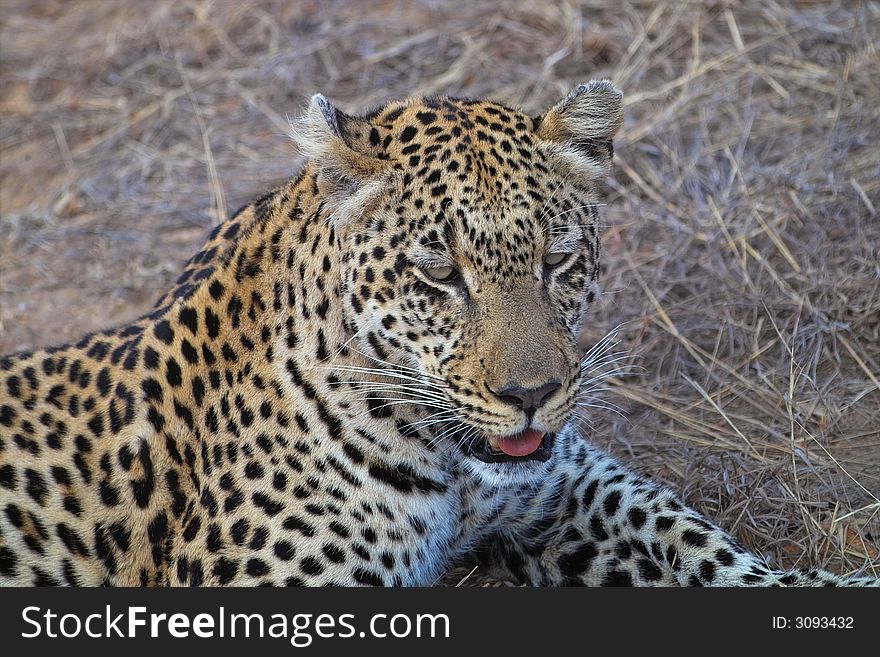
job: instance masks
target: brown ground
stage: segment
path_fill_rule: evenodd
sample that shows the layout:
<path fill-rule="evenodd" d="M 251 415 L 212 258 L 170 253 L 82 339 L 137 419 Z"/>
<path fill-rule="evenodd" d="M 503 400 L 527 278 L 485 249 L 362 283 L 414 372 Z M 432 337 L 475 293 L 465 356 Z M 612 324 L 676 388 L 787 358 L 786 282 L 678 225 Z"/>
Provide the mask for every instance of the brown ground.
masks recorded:
<path fill-rule="evenodd" d="M 781 565 L 820 565 L 842 572 L 880 569 L 880 232 L 876 207 L 880 201 L 879 6 L 863 2 L 597 0 L 585 2 L 361 2 L 41 1 L 3 0 L 0 15 L 0 353 L 70 340 L 89 330 L 123 322 L 145 311 L 215 222 L 259 191 L 293 174 L 301 163 L 285 136 L 287 121 L 318 90 L 349 111 L 412 93 L 488 96 L 538 112 L 581 80 L 608 75 L 627 92 L 627 121 L 620 139 L 604 238 L 606 295 L 586 342 L 622 322 L 621 341 L 645 372 L 617 380 L 607 398 L 626 414 L 596 413 L 591 440 L 676 489 L 693 506 Z"/>

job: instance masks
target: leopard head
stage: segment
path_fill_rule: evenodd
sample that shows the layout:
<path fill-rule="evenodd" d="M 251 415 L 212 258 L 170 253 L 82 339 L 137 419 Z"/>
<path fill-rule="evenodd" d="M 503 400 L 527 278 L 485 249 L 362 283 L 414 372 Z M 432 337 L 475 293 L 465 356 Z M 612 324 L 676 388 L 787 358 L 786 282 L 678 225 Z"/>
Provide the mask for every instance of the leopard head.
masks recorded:
<path fill-rule="evenodd" d="M 622 94 L 609 81 L 594 81 L 578 87 L 541 116 L 533 117 L 493 102 L 438 98 L 414 98 L 392 103 L 364 117 L 348 116 L 317 95 L 296 132 L 297 142 L 319 169 L 318 183 L 340 245 L 344 317 L 354 343 L 379 368 L 388 369 L 388 398 L 412 399 L 426 410 L 426 424 L 474 470 L 494 479 L 501 473 L 538 471 L 552 455 L 554 436 L 569 421 L 575 408 L 581 369 L 576 337 L 597 291 L 599 271 L 598 210 L 613 152 L 612 139 L 622 122 Z"/>

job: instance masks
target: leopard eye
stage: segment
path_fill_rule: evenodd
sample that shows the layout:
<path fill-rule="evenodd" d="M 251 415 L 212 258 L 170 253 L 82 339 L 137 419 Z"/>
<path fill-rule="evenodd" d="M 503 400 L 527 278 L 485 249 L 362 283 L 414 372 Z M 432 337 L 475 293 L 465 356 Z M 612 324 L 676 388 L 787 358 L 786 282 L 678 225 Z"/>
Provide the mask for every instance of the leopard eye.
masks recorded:
<path fill-rule="evenodd" d="M 440 282 L 450 282 L 455 280 L 459 275 L 457 270 L 451 266 L 439 266 L 437 267 L 427 267 L 423 268 L 424 273 L 431 278 Z"/>
<path fill-rule="evenodd" d="M 556 267 L 560 265 L 568 258 L 570 254 L 562 252 L 557 252 L 555 253 L 550 253 L 546 255 L 544 260 L 544 264 L 549 267 Z"/>

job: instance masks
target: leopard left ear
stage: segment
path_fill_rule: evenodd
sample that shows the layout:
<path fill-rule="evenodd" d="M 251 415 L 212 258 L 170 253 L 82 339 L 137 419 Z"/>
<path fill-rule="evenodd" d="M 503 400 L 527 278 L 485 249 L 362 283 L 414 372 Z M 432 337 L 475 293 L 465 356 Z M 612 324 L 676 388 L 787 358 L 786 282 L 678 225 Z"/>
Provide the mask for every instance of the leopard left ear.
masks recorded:
<path fill-rule="evenodd" d="M 389 160 L 381 159 L 374 128 L 368 120 L 346 114 L 336 108 L 321 94 L 315 94 L 303 116 L 291 124 L 291 135 L 300 152 L 316 165 L 319 173 L 318 184 L 322 195 L 332 210 L 335 220 L 363 213 L 387 181 L 383 180 L 393 168 Z"/>
<path fill-rule="evenodd" d="M 612 139 L 623 123 L 623 93 L 608 80 L 595 80 L 580 85 L 543 115 L 535 119 L 537 135 L 545 141 L 571 145 L 578 151 L 596 160 L 603 166 L 607 166 L 613 154 Z"/>

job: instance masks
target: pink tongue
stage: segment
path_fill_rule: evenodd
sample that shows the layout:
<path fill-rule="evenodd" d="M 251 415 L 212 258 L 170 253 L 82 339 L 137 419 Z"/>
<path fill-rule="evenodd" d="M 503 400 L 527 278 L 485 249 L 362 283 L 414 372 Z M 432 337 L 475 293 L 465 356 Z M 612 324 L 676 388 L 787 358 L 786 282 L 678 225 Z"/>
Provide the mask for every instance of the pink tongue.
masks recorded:
<path fill-rule="evenodd" d="M 528 429 L 519 434 L 499 438 L 498 443 L 501 451 L 510 456 L 518 457 L 527 455 L 532 453 L 538 449 L 542 441 L 544 434 L 532 429 Z"/>

